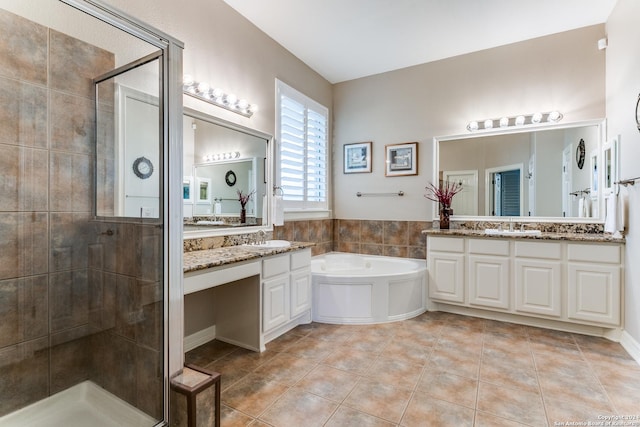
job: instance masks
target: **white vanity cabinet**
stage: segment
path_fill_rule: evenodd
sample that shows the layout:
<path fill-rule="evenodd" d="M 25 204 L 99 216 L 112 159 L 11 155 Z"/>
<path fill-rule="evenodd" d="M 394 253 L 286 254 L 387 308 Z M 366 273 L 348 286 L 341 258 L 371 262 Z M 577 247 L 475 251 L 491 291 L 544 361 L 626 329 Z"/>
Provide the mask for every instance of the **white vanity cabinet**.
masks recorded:
<path fill-rule="evenodd" d="M 262 283 L 263 300 L 262 305 L 262 331 L 265 335 L 265 343 L 301 323 L 306 323 L 310 320 L 311 298 L 311 276 L 310 272 L 311 250 L 306 249 L 269 257 L 263 260 Z"/>
<path fill-rule="evenodd" d="M 486 238 L 474 236 L 458 236 L 428 235 L 427 245 L 429 276 L 429 296 L 431 309 L 443 309 L 456 312 L 516 321 L 524 316 L 528 319 L 525 323 L 549 326 L 551 321 L 563 322 L 556 325 L 563 329 L 570 322 L 577 331 L 589 331 L 622 329 L 622 296 L 623 256 L 624 244 L 618 243 L 535 239 L 501 238 Z"/>
<path fill-rule="evenodd" d="M 568 317 L 572 319 L 602 323 L 613 325 L 619 325 L 621 321 L 621 308 L 619 303 L 621 298 L 621 246 L 614 245 L 569 244 L 567 253 L 568 263 Z"/>
<path fill-rule="evenodd" d="M 510 284 L 509 242 L 502 240 L 476 239 L 468 239 L 468 276 L 469 304 L 473 306 L 488 307 L 502 309 L 508 309 L 510 304 Z"/>
<path fill-rule="evenodd" d="M 554 317 L 560 317 L 562 313 L 561 299 L 562 293 L 562 247 L 560 242 L 539 242 L 518 241 L 514 243 L 514 262 L 515 276 L 514 280 L 515 294 L 515 311 L 526 314 L 535 314 Z"/>
<path fill-rule="evenodd" d="M 298 325 L 311 322 L 311 248 L 303 248 L 280 254 L 257 256 L 245 261 L 232 262 L 219 266 L 186 272 L 184 276 L 184 295 L 206 292 L 198 295 L 205 299 L 210 298 L 206 321 L 212 323 L 207 326 L 201 319 L 203 314 L 195 313 L 193 323 L 198 322 L 199 329 L 185 337 L 184 349 L 192 349 L 212 339 L 216 339 L 256 351 L 265 351 L 265 344 Z M 205 305 L 199 304 L 200 310 Z"/>
<path fill-rule="evenodd" d="M 450 238 L 430 237 L 428 241 L 428 269 L 430 277 L 429 284 L 429 297 L 438 300 L 457 303 L 465 303 L 465 298 L 464 286 L 465 282 L 464 272 L 465 258 L 464 250 L 465 244 L 465 239 L 452 237 Z"/>

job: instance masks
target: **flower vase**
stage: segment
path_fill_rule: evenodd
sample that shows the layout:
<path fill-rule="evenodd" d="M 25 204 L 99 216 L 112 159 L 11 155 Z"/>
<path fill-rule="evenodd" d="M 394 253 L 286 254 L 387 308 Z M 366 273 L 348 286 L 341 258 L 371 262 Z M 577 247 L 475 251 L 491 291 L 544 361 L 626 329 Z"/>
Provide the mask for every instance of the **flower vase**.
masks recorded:
<path fill-rule="evenodd" d="M 246 223 L 246 209 L 244 208 L 242 208 L 240 212 L 240 223 L 242 224 Z"/>
<path fill-rule="evenodd" d="M 439 225 L 440 229 L 449 229 L 450 227 L 450 216 L 452 215 L 453 211 L 450 207 L 446 206 L 442 206 L 444 207 L 440 210 L 440 218 Z"/>

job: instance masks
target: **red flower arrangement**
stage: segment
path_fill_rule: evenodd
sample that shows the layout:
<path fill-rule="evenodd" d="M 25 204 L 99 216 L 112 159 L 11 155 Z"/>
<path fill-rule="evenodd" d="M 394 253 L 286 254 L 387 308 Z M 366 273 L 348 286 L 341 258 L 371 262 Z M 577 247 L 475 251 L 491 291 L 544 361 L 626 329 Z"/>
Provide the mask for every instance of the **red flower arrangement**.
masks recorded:
<path fill-rule="evenodd" d="M 450 208 L 453 196 L 462 190 L 462 185 L 458 183 L 454 182 L 445 181 L 441 183 L 440 187 L 436 187 L 434 184 L 430 183 L 428 185 L 425 189 L 428 192 L 423 196 L 426 198 L 433 201 L 438 202 L 446 208 Z"/>
<path fill-rule="evenodd" d="M 239 201 L 242 209 L 245 209 L 246 204 L 250 201 L 255 193 L 255 190 L 253 190 L 247 194 L 243 194 L 242 190 L 237 190 L 238 198 Z"/>

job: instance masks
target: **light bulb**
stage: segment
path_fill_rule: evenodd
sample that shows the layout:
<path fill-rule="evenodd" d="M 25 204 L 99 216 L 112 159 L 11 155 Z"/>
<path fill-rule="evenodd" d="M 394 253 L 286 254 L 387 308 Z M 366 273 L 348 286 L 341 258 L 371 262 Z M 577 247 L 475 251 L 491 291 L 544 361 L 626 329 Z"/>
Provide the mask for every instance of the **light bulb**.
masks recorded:
<path fill-rule="evenodd" d="M 215 98 L 219 98 L 223 96 L 223 92 L 222 89 L 218 88 L 214 88 L 212 91 L 212 96 Z"/>
<path fill-rule="evenodd" d="M 549 113 L 548 120 L 552 122 L 556 122 L 560 120 L 562 117 L 562 115 L 557 111 L 553 111 Z"/>
<path fill-rule="evenodd" d="M 209 86 L 207 83 L 203 82 L 199 83 L 197 88 L 199 93 L 204 93 L 208 92 L 209 88 Z"/>
<path fill-rule="evenodd" d="M 232 94 L 227 94 L 226 97 L 226 101 L 229 106 L 235 106 L 237 99 L 236 95 Z"/>
<path fill-rule="evenodd" d="M 472 121 L 467 125 L 467 129 L 470 131 L 474 131 L 478 130 L 479 126 L 479 125 L 477 121 Z"/>
<path fill-rule="evenodd" d="M 247 100 L 245 99 L 240 99 L 237 104 L 238 106 L 238 108 L 243 109 L 243 110 L 247 108 L 249 104 Z"/>
<path fill-rule="evenodd" d="M 185 74 L 183 77 L 183 85 L 187 86 L 191 86 L 194 84 L 194 80 L 192 76 L 188 74 Z"/>
<path fill-rule="evenodd" d="M 518 115 L 515 120 L 515 124 L 518 126 L 520 126 L 524 125 L 525 121 L 525 117 L 522 115 Z"/>
<path fill-rule="evenodd" d="M 509 126 L 509 118 L 507 117 L 502 117 L 500 120 L 500 127 L 504 128 Z"/>
<path fill-rule="evenodd" d="M 250 104 L 248 107 L 248 111 L 252 112 L 253 113 L 257 112 L 259 110 L 259 106 L 256 104 Z"/>
<path fill-rule="evenodd" d="M 532 123 L 540 123 L 542 119 L 542 114 L 538 112 L 538 113 L 533 114 L 532 118 L 531 119 Z"/>
<path fill-rule="evenodd" d="M 493 128 L 493 121 L 492 119 L 488 119 L 484 121 L 484 127 L 485 129 L 489 129 Z"/>

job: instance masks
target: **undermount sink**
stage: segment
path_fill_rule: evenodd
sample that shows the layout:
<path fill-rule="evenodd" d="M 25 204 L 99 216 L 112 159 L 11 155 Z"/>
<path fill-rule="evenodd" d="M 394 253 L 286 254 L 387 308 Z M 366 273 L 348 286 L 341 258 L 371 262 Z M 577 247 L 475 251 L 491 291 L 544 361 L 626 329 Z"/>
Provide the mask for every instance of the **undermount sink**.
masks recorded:
<path fill-rule="evenodd" d="M 242 246 L 261 248 L 273 248 L 271 249 L 280 248 L 286 248 L 291 246 L 291 242 L 284 240 L 268 240 L 264 242 L 256 244 L 246 244 Z"/>
<path fill-rule="evenodd" d="M 485 229 L 483 233 L 490 235 L 540 235 L 542 231 L 538 230 L 511 230 L 489 229 Z"/>

